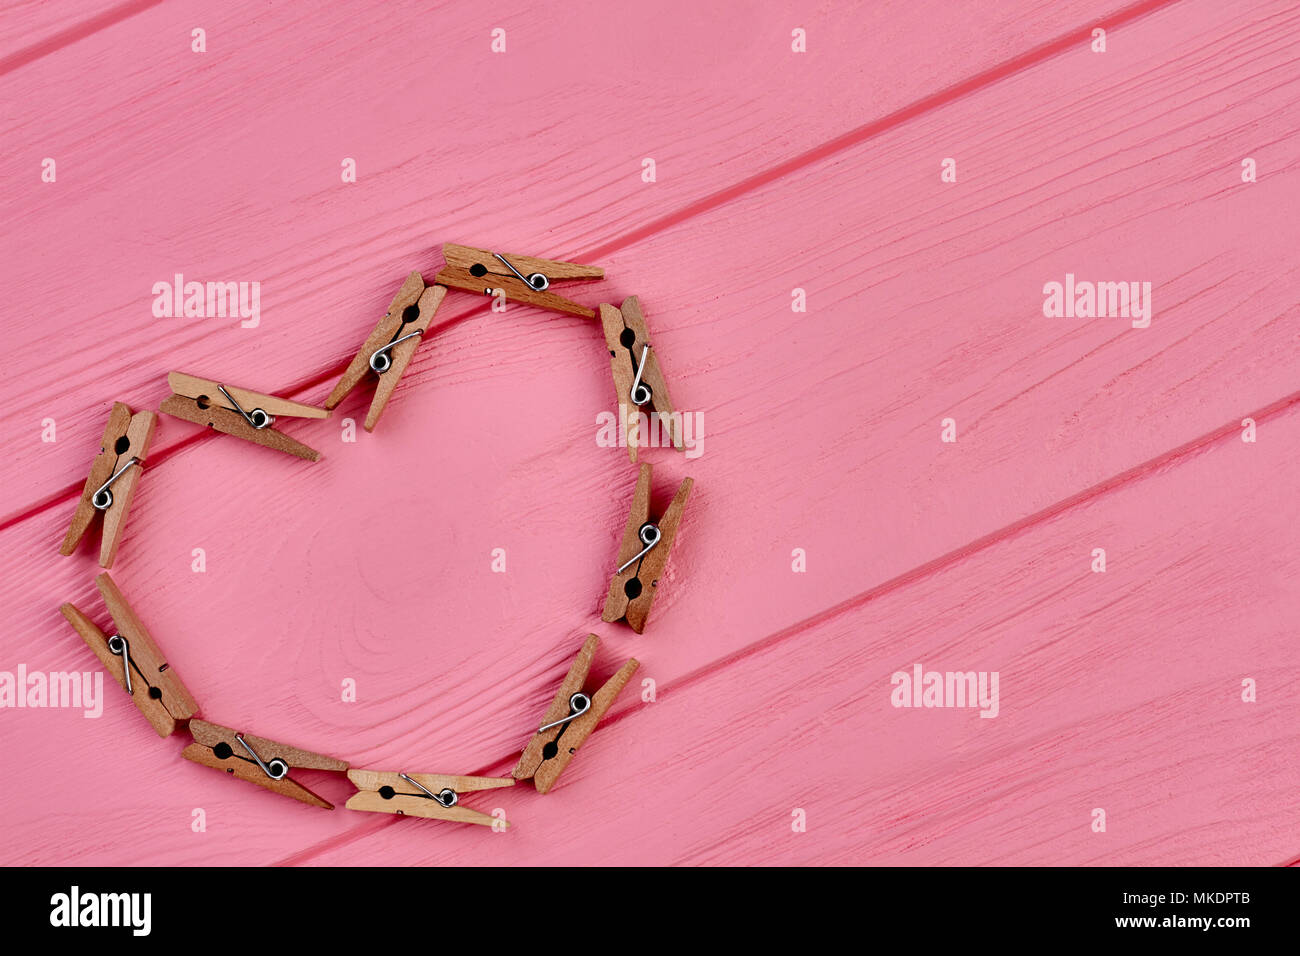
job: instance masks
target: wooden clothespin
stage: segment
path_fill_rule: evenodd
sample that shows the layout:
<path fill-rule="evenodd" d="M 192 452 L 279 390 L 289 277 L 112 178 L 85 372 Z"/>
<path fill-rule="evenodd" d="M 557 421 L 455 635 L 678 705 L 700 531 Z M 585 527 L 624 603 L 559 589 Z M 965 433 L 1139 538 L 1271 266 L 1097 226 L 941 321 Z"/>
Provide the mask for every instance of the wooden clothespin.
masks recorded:
<path fill-rule="evenodd" d="M 624 618 L 636 633 L 642 633 L 671 550 L 686 501 L 693 486 L 693 478 L 685 478 L 657 524 L 649 520 L 649 511 L 652 470 L 650 463 L 642 463 L 640 469 L 630 513 L 618 555 L 619 565 L 612 579 L 602 614 L 602 621 L 615 622 Z"/>
<path fill-rule="evenodd" d="M 98 513 L 103 515 L 99 564 L 105 568 L 112 566 L 133 496 L 156 425 L 156 415 L 151 411 L 140 411 L 133 415 L 128 405 L 118 402 L 113 405 L 102 439 L 100 451 L 94 460 L 60 551 L 65 556 L 73 553 Z"/>
<path fill-rule="evenodd" d="M 674 447 L 683 450 L 680 418 L 674 412 L 656 354 L 652 347 L 638 297 L 630 296 L 617 308 L 608 304 L 601 304 L 599 310 L 603 331 L 610 354 L 614 384 L 619 405 L 626 409 L 626 440 L 630 459 L 634 464 L 637 460 L 639 428 L 637 410 L 660 415 L 661 424 L 667 429 Z"/>
<path fill-rule="evenodd" d="M 595 311 L 549 291 L 552 282 L 597 280 L 605 276 L 602 268 L 511 254 L 507 255 L 449 243 L 442 246 L 446 265 L 435 277 L 436 284 L 491 296 L 500 288 L 508 299 L 550 310 L 587 318 L 595 318 Z"/>
<path fill-rule="evenodd" d="M 600 639 L 592 633 L 585 642 L 542 720 L 541 727 L 526 746 L 511 776 L 519 780 L 533 778 L 537 791 L 544 794 L 549 791 L 581 745 L 585 742 L 639 666 L 637 659 L 630 659 L 593 694 L 584 693 L 584 686 Z"/>
<path fill-rule="evenodd" d="M 367 338 L 326 401 L 325 408 L 332 410 L 372 371 L 378 376 L 378 383 L 363 426 L 367 432 L 372 431 L 428 328 L 433 317 L 446 294 L 446 288 L 440 285 L 426 286 L 420 273 L 412 271 L 390 304 L 387 312 Z"/>
<path fill-rule="evenodd" d="M 161 403 L 160 411 L 169 415 L 311 461 L 319 461 L 320 453 L 271 427 L 279 416 L 319 419 L 326 418 L 329 413 L 324 409 L 219 383 L 180 372 L 170 372 L 168 382 L 174 393 Z"/>
<path fill-rule="evenodd" d="M 491 826 L 497 821 L 493 816 L 459 804 L 460 794 L 514 785 L 516 779 L 432 774 L 408 774 L 355 769 L 348 771 L 348 777 L 359 790 L 347 800 L 346 809 L 388 813 Z"/>
<path fill-rule="evenodd" d="M 339 772 L 348 771 L 347 762 L 256 736 L 238 733 L 228 728 L 195 718 L 188 727 L 195 741 L 184 749 L 182 756 L 194 762 L 232 774 L 239 778 L 308 804 L 332 810 L 333 805 L 290 778 L 287 774 L 294 769 L 312 769 Z"/>
<path fill-rule="evenodd" d="M 198 712 L 198 705 L 176 672 L 170 668 L 165 657 L 107 572 L 96 577 L 96 583 L 115 626 L 115 633 L 108 637 L 83 612 L 70 603 L 62 604 L 60 611 L 130 697 L 161 738 L 169 736 Z"/>

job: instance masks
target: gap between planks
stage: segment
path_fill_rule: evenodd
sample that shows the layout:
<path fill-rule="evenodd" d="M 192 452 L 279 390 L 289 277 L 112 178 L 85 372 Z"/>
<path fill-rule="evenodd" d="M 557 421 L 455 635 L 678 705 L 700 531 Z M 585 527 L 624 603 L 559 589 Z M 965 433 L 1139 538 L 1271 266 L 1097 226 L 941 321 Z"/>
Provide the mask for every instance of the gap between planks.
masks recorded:
<path fill-rule="evenodd" d="M 86 38 L 103 29 L 107 28 L 161 4 L 164 0 L 133 0 L 96 15 L 85 21 L 20 50 L 0 60 L 0 77 Z"/>
<path fill-rule="evenodd" d="M 1103 20 L 1112 29 L 1168 7 L 1181 0 L 1145 0 L 1074 29 L 966 79 L 832 139 L 822 145 L 770 167 L 682 207 L 638 228 L 572 257 L 576 261 L 598 259 L 709 212 L 795 172 L 818 163 L 884 133 L 1054 57 L 1089 39 L 1094 24 Z M 106 12 L 0 61 L 0 76 L 157 5 L 163 0 L 138 0 Z M 61 503 L 79 493 L 80 484 L 69 485 L 16 514 L 0 519 L 0 532 Z M 341 361 L 329 369 L 316 374 L 284 392 L 295 396 L 341 374 L 347 362 Z M 446 329 L 460 324 L 479 313 L 472 309 L 450 315 L 433 328 Z M 154 451 L 154 464 L 161 464 L 174 451 L 190 445 L 189 439 L 175 445 Z"/>
<path fill-rule="evenodd" d="M 582 261 L 593 261 L 707 213 L 803 169 L 816 164 L 1067 51 L 1090 38 L 1093 26 L 1103 23 L 1110 30 L 1169 7 L 1180 0 L 1145 0 L 1065 33 L 1030 50 L 750 176 L 574 257 Z M 674 685 L 681 688 L 699 682 L 737 658 L 746 657 L 787 640 L 800 633 L 941 570 L 1077 506 L 1188 457 L 1238 432 L 1234 421 L 1046 507 L 746 646 L 740 653 L 684 674 Z M 0 60 L 1 76 L 161 3 L 157 0 L 138 0 L 118 7 Z M 377 824 L 368 821 L 337 836 L 305 848 L 281 860 L 275 865 L 297 865 L 333 848 L 363 838 L 395 820 L 381 820 Z M 76 496 L 80 483 L 55 493 L 0 523 L 0 532 Z M 294 397 L 339 376 L 346 364 L 346 359 L 285 391 Z M 1276 401 L 1251 415 L 1258 422 L 1282 415 L 1300 401 L 1300 391 Z M 211 436 L 203 430 L 156 453 L 150 464 L 156 468 L 176 453 Z M 458 325 L 481 313 L 481 309 L 470 308 L 452 315 L 436 326 L 443 329 Z M 629 708 L 609 715 L 604 723 L 614 723 L 634 712 Z M 512 758 L 504 757 L 483 771 L 509 763 Z"/>
<path fill-rule="evenodd" d="M 623 247 L 724 205 L 745 194 L 863 143 L 917 118 L 953 103 L 965 96 L 978 92 L 1020 72 L 1037 66 L 1091 39 L 1092 28 L 1104 24 L 1109 31 L 1176 4 L 1181 0 L 1143 0 L 1137 3 L 1067 32 L 1032 49 L 879 118 L 857 127 L 821 145 L 750 176 L 732 186 L 717 191 L 592 250 L 586 255 L 596 257 Z"/>
<path fill-rule="evenodd" d="M 931 575 L 948 569 L 963 560 L 1029 530 L 1035 526 L 1132 483 L 1141 481 L 1170 466 L 1177 465 L 1220 442 L 1239 437 L 1240 425 L 1234 421 L 1182 444 L 920 565 L 745 646 L 741 651 L 683 674 L 673 682 L 673 690 L 687 688 L 717 673 L 734 662 L 759 653 Z M 272 864 L 276 866 L 299 866 L 320 854 L 364 838 L 386 825 L 395 822 L 394 818 L 376 825 L 368 821 L 329 838 L 302 848 Z M 1300 406 L 1300 390 L 1248 414 L 1258 423 L 1278 418 Z M 515 757 L 507 755 L 477 771 L 475 775 L 489 776 L 513 764 Z M 609 726 L 637 713 L 640 708 L 623 708 L 605 715 L 600 725 Z M 1300 865 L 1300 856 L 1277 864 L 1283 866 Z"/>
<path fill-rule="evenodd" d="M 944 106 L 1048 60 L 1089 39 L 1096 20 L 1065 33 L 1034 48 L 873 121 L 857 127 L 814 148 L 695 201 L 631 231 L 571 257 L 575 261 L 593 261 L 710 212 L 793 173 L 816 164 Z M 115 9 L 28 50 L 36 50 L 64 37 L 63 41 L 22 62 L 27 62 L 162 2 L 149 0 Z M 0 533 L 80 494 L 80 482 L 67 486 L 15 514 L 0 518 Z M 1144 0 L 1103 18 L 1109 29 L 1121 26 L 1180 2 L 1180 0 Z M 342 374 L 349 360 L 345 359 L 283 391 L 287 396 L 298 396 Z M 205 432 L 154 451 L 151 464 L 156 467 L 166 461 L 172 454 L 210 435 Z M 438 330 L 450 329 L 481 313 L 481 309 L 470 309 L 453 313 L 431 328 Z M 0 62 L 0 76 L 12 69 L 8 61 L 27 55 L 25 50 Z M 99 21 L 104 21 L 92 29 L 85 28 Z"/>

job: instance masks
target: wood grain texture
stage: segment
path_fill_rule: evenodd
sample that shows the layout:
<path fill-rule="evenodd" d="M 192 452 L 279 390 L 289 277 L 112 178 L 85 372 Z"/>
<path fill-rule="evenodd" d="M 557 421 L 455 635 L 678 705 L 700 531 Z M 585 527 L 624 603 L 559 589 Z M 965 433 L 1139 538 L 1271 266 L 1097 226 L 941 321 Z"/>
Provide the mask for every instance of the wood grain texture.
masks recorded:
<path fill-rule="evenodd" d="M 165 414 L 234 437 L 277 451 L 314 462 L 321 458 L 320 452 L 287 435 L 271 425 L 258 428 L 251 424 L 238 412 L 211 403 L 204 397 L 195 398 L 174 394 L 169 396 L 160 403 L 159 410 Z"/>
<path fill-rule="evenodd" d="M 5 15 L 0 24 L 0 75 L 17 69 L 60 50 L 162 2 L 157 0 L 85 0 L 76 4 L 60 4 L 37 0 L 11 0 L 5 7 Z"/>
<path fill-rule="evenodd" d="M 370 360 L 375 351 L 392 341 L 403 323 L 406 310 L 415 307 L 426 288 L 423 278 L 419 271 L 412 271 L 401 284 L 384 314 L 350 362 L 338 382 L 325 401 L 325 408 L 333 410 L 371 371 Z"/>
<path fill-rule="evenodd" d="M 13 228 L 0 237 L 12 316 L 45 314 L 51 301 L 77 302 L 87 288 L 101 291 L 87 314 L 71 317 L 95 333 L 51 351 L 47 329 L 22 321 L 6 327 L 9 360 L 64 384 L 55 403 L 47 391 L 17 389 L 0 408 L 0 435 L 14 453 L 5 525 L 53 494 L 48 475 L 76 475 L 82 463 L 74 441 L 34 444 L 33 423 L 53 414 L 63 434 L 97 435 L 106 409 L 104 382 L 120 382 L 132 405 L 152 406 L 165 396 L 159 380 L 180 353 L 191 368 L 239 368 L 243 381 L 274 381 L 285 371 L 312 391 L 341 372 L 358 334 L 411 269 L 435 265 L 444 240 L 496 236 L 524 250 L 587 248 L 601 256 L 709 211 L 791 169 L 800 169 L 908 116 L 932 95 L 942 100 L 1003 73 L 1047 37 L 1086 36 L 1094 19 L 1131 6 L 1119 0 L 1099 11 L 1096 0 L 1017 0 L 975 19 L 949 16 L 947 0 L 896 0 L 876 7 L 870 57 L 828 10 L 801 18 L 826 46 L 815 67 L 788 54 L 787 15 L 778 8 L 741 18 L 684 1 L 610 14 L 598 0 L 572 4 L 572 22 L 598 23 L 620 35 L 618 44 L 592 43 L 561 18 L 537 18 L 528 4 L 511 0 L 488 20 L 455 4 L 432 17 L 422 3 L 388 3 L 383 16 L 356 15 L 350 10 L 268 11 L 252 0 L 201 11 L 213 42 L 206 59 L 191 52 L 188 37 L 198 13 L 177 2 L 146 7 L 102 30 L 90 29 L 5 73 L 14 149 L 0 156 L 0 176 L 23 187 L 0 192 L 0 210 Z M 256 331 L 228 321 L 156 320 L 151 311 L 153 282 L 170 282 L 178 269 L 199 280 L 259 280 L 267 313 Z M 438 120 L 418 135 L 410 128 L 411 103 L 424 101 L 437 89 Z M 506 20 L 518 20 L 510 53 L 491 60 L 488 31 Z M 545 202 L 505 203 L 502 190 L 528 186 L 544 175 Z M 718 36 L 758 56 L 728 65 L 718 55 Z M 59 160 L 59 182 L 41 184 L 35 153 Z M 641 160 L 651 151 L 665 173 L 654 185 L 640 182 Z M 359 182 L 343 190 L 338 165 L 346 155 L 359 160 Z M 637 84 L 591 83 L 592 75 L 621 76 L 634 63 L 643 69 Z M 197 137 L 195 118 L 220 117 L 220 137 Z M 425 50 L 394 76 L 390 50 Z M 447 312 L 450 323 L 485 309 L 485 300 Z M 88 61 L 113 82 L 87 83 Z M 168 357 L 140 376 L 145 354 Z M 162 450 L 186 438 L 175 431 Z"/>
<path fill-rule="evenodd" d="M 537 792 L 545 794 L 552 788 L 577 751 L 592 733 L 638 668 L 639 662 L 634 658 L 625 662 L 615 674 L 594 690 L 587 691 L 588 678 L 599 643 L 598 635 L 589 634 L 540 722 L 539 729 L 525 747 L 511 775 L 516 779 L 533 779 Z M 583 691 L 585 700 L 574 698 Z"/>
<path fill-rule="evenodd" d="M 566 298 L 562 293 L 569 291 L 565 285 L 551 292 L 552 282 L 594 281 L 604 277 L 601 267 L 479 249 L 447 242 L 442 248 L 445 263 L 434 280 L 441 285 L 481 295 L 493 295 L 499 291 L 508 300 L 584 318 L 595 318 L 595 310 Z"/>
<path fill-rule="evenodd" d="M 1034 865 L 1272 865 L 1290 860 L 1300 813 L 1288 796 L 1300 782 L 1295 762 L 1298 652 L 1278 614 L 1296 606 L 1291 578 L 1300 568 L 1292 540 L 1298 505 L 1279 502 L 1268 476 L 1300 463 L 1300 406 L 1268 419 L 1276 440 L 1254 448 L 1229 435 L 1138 470 L 1111 487 L 1088 489 L 1055 513 L 940 558 L 913 578 L 884 582 L 756 643 L 739 656 L 673 679 L 654 704 L 626 701 L 605 721 L 545 808 L 534 808 L 517 789 L 509 801 L 518 825 L 509 838 L 459 846 L 417 844 L 390 830 L 366 836 L 366 846 L 392 864 L 442 865 L 469 855 L 483 865 L 521 861 L 707 865 L 749 860 L 775 864 Z M 974 710 L 893 708 L 890 675 L 919 661 L 927 667 L 1001 670 L 1001 714 L 982 720 Z M 666 779 L 681 780 L 682 766 L 690 766 L 695 824 L 683 838 L 667 838 L 681 821 L 662 812 Z M 1120 543 L 1124 558 L 1101 575 L 1089 572 L 1087 545 L 1100 539 Z M 316 865 L 346 863 L 356 847 L 330 843 L 309 855 Z M 581 828 L 547 810 L 562 799 L 592 813 Z M 1179 490 L 1190 480 L 1208 491 L 1192 522 Z M 1240 701 L 1241 680 L 1249 675 L 1267 690 L 1253 706 Z M 791 832 L 792 810 L 807 811 L 807 832 Z M 1109 814 L 1105 834 L 1090 829 L 1095 807 Z M 628 826 L 645 814 L 660 826 Z M 651 661 L 644 672 L 664 676 Z"/>
<path fill-rule="evenodd" d="M 656 417 L 662 432 L 673 447 L 683 449 L 680 418 L 675 417 L 667 383 L 651 343 L 644 316 L 637 297 L 631 295 L 618 307 L 602 303 L 598 311 L 611 361 L 611 370 L 615 393 L 615 407 L 626 423 L 623 429 L 631 463 L 636 464 L 641 429 L 637 412 Z"/>
<path fill-rule="evenodd" d="M 113 404 L 101 441 L 100 450 L 92 462 L 88 476 L 75 506 L 71 523 L 58 552 L 66 557 L 74 553 L 98 517 L 100 533 L 100 567 L 111 568 L 124 532 L 134 494 L 142 472 L 156 425 L 156 415 L 150 411 L 133 412 L 121 402 Z M 101 496 L 107 501 L 106 507 L 100 508 L 95 504 Z"/>
<path fill-rule="evenodd" d="M 346 809 L 386 813 L 489 826 L 498 822 L 498 818 L 459 803 L 448 807 L 436 799 L 449 790 L 458 797 L 480 790 L 514 786 L 514 777 L 495 778 L 421 773 L 411 774 L 350 769 L 347 777 L 360 790 L 347 800 Z M 502 827 L 508 827 L 509 823 L 503 818 L 499 820 Z"/>
<path fill-rule="evenodd" d="M 924 2 L 800 16 L 767 4 L 747 18 L 675 4 L 591 16 L 623 39 L 605 45 L 518 5 L 479 15 L 364 17 L 236 3 L 208 13 L 209 55 L 189 54 L 185 5 L 152 7 L 2 73 L 13 112 L 3 174 L 10 384 L 32 377 L 0 406 L 8 499 L 0 527 L 5 559 L 12 625 L 0 642 L 0 668 L 76 669 L 87 657 L 55 610 L 64 600 L 86 607 L 93 566 L 52 557 L 111 398 L 153 407 L 170 367 L 238 369 L 240 381 L 293 383 L 286 396 L 319 403 L 404 273 L 437 268 L 437 246 L 457 239 L 602 265 L 590 302 L 641 298 L 679 408 L 702 412 L 707 429 L 695 450 L 641 449 L 666 488 L 697 479 L 649 639 L 595 623 L 634 475 L 624 450 L 597 446 L 595 416 L 609 407 L 608 349 L 593 322 L 456 294 L 409 365 L 382 430 L 344 443 L 340 426 L 364 401 L 350 395 L 332 420 L 295 426 L 328 455 L 311 467 L 164 422 L 116 575 L 158 633 L 186 635 L 168 654 L 214 716 L 368 766 L 439 766 L 500 775 L 528 742 L 583 633 L 604 638 L 594 684 L 635 654 L 643 687 L 615 703 L 547 801 L 522 786 L 475 801 L 509 813 L 512 829 L 407 827 L 386 815 L 320 814 L 245 787 L 220 787 L 108 694 L 99 720 L 54 707 L 4 713 L 0 765 L 10 779 L 44 771 L 49 739 L 96 784 L 96 802 L 5 792 L 4 862 L 301 863 L 1275 863 L 1296 858 L 1295 507 L 1299 293 L 1295 284 L 1298 14 L 1287 2 L 1130 4 L 1009 2 L 973 21 Z M 1153 282 L 1152 325 L 1043 317 L 1043 285 L 1065 276 Z M 1001 672 L 1001 714 L 891 707 L 891 675 L 914 666 Z M 154 318 L 149 289 L 179 271 L 198 280 L 262 281 L 262 322 Z M 23 320 L 89 290 L 51 351 L 48 328 Z M 437 89 L 438 124 L 411 124 L 409 105 Z M 487 30 L 507 26 L 510 52 L 492 59 Z M 428 50 L 394 77 L 392 48 Z M 59 182 L 39 182 L 42 155 L 59 157 Z M 809 54 L 788 51 L 794 25 L 808 27 Z M 344 799 L 347 783 L 323 775 L 321 798 Z M 36 423 L 56 418 L 60 440 L 40 444 Z M 1107 53 L 1088 50 L 1094 25 L 1108 25 Z M 135 848 L 107 838 L 126 827 L 147 835 Z M 195 135 L 198 118 L 219 123 L 220 141 Z M 346 156 L 358 158 L 358 183 L 338 181 Z M 1259 182 L 1240 181 L 1243 158 L 1258 161 Z M 1107 549 L 1107 572 L 1089 571 L 1093 548 Z M 658 181 L 640 181 L 642 158 L 656 158 Z M 1090 830 L 1092 809 L 1107 809 L 1107 833 Z M 1257 703 L 1240 701 L 1245 677 L 1259 682 Z M 1244 417 L 1256 420 L 1258 442 L 1240 442 Z M 939 179 L 945 157 L 956 158 L 957 183 Z M 957 442 L 940 442 L 942 419 L 955 419 Z M 672 796 L 692 793 L 689 820 Z"/>
<path fill-rule="evenodd" d="M 348 762 L 263 737 L 243 733 L 197 718 L 189 723 L 189 729 L 194 741 L 181 753 L 185 758 L 201 765 L 226 772 L 240 779 L 307 804 L 333 810 L 333 805 L 287 775 L 291 771 L 304 769 L 344 772 L 348 769 Z"/>
<path fill-rule="evenodd" d="M 364 423 L 365 431 L 373 431 L 394 392 L 402 374 L 422 341 L 446 294 L 446 288 L 434 285 L 426 288 L 417 301 L 414 318 L 400 329 L 401 334 L 386 354 L 390 363 L 385 373 L 380 376 Z"/>
<path fill-rule="evenodd" d="M 254 412 L 259 410 L 271 416 L 301 417 L 312 419 L 322 419 L 328 417 L 328 410 L 275 396 L 249 390 L 184 373 L 172 371 L 168 375 L 168 384 L 174 394 L 199 400 L 228 410 L 237 411 L 241 408 L 257 421 Z"/>
<path fill-rule="evenodd" d="M 171 736 L 178 728 L 177 719 L 160 700 L 152 698 L 149 693 L 150 687 L 143 674 L 137 672 L 143 668 L 131 668 L 131 683 L 128 690 L 126 662 L 107 645 L 111 637 L 103 632 L 84 612 L 70 604 L 63 604 L 60 611 L 122 689 L 131 696 L 132 701 L 161 737 Z"/>
<path fill-rule="evenodd" d="M 652 518 L 650 514 L 653 479 L 651 464 L 643 463 L 639 468 L 632 501 L 617 555 L 615 572 L 612 577 L 602 612 L 602 620 L 608 623 L 624 620 L 638 634 L 643 633 L 662 577 L 667 566 L 694 480 L 685 477 L 670 502 L 659 514 Z M 644 528 L 648 537 L 641 536 Z"/>
<path fill-rule="evenodd" d="M 148 630 L 144 623 L 108 573 L 97 575 L 95 582 L 112 621 L 115 634 L 126 641 L 125 655 L 118 656 L 108 646 L 106 636 L 96 628 L 92 631 L 86 616 L 70 605 L 64 604 L 60 609 L 122 687 L 132 695 L 133 701 L 161 736 L 168 736 L 199 712 L 199 705 Z M 125 656 L 130 658 L 133 676 L 128 690 Z"/>

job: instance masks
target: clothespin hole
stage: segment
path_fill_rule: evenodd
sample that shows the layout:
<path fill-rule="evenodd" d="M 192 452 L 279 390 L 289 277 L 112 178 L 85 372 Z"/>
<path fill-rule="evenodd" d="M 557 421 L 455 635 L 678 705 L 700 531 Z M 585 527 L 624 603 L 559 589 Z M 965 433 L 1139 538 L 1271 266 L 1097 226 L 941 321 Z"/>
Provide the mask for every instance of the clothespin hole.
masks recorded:
<path fill-rule="evenodd" d="M 126 436 L 120 436 L 115 443 L 115 452 L 120 455 L 126 452 L 130 447 L 130 439 Z"/>
<path fill-rule="evenodd" d="M 220 742 L 213 748 L 213 752 L 216 757 L 221 760 L 229 759 L 233 754 L 233 750 L 226 742 Z"/>
<path fill-rule="evenodd" d="M 206 395 L 200 395 L 195 400 L 199 408 L 205 410 L 209 408 L 211 404 L 210 398 Z"/>
<path fill-rule="evenodd" d="M 160 688 L 154 687 L 150 687 L 148 692 L 151 699 L 160 700 L 163 696 Z"/>
<path fill-rule="evenodd" d="M 620 334 L 620 344 L 624 347 L 630 349 L 634 344 L 636 336 L 635 331 L 629 328 L 625 328 Z"/>
<path fill-rule="evenodd" d="M 469 270 L 470 274 L 475 277 L 483 277 L 487 272 L 487 267 L 480 263 L 474 263 Z"/>
<path fill-rule="evenodd" d="M 630 599 L 636 599 L 642 592 L 643 588 L 639 578 L 632 577 L 625 583 L 624 588 L 626 596 Z"/>
<path fill-rule="evenodd" d="M 543 748 L 543 759 L 553 759 L 558 753 L 558 746 L 556 742 L 552 741 L 545 744 Z"/>
<path fill-rule="evenodd" d="M 420 314 L 418 304 L 414 304 L 404 308 L 402 315 L 402 320 L 403 324 L 408 324 L 418 319 Z"/>
<path fill-rule="evenodd" d="M 378 792 L 383 799 L 387 800 L 391 799 L 397 794 L 393 787 L 385 785 L 380 788 Z"/>

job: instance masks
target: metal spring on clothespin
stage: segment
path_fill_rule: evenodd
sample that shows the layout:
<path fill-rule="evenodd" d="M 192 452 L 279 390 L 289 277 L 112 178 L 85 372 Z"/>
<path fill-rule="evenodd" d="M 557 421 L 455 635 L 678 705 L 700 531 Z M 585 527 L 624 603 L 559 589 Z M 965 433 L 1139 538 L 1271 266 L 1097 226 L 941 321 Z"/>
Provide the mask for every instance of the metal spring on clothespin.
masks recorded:
<path fill-rule="evenodd" d="M 390 350 L 402 342 L 418 336 L 423 335 L 423 330 L 418 330 L 401 337 L 376 350 L 370 357 L 369 364 L 372 370 L 381 375 L 389 370 L 392 365 Z"/>
<path fill-rule="evenodd" d="M 570 697 L 570 713 L 565 717 L 539 727 L 539 734 L 549 729 L 566 723 L 587 712 L 591 706 L 591 699 L 585 693 L 579 692 Z"/>
<path fill-rule="evenodd" d="M 108 639 L 107 645 L 111 653 L 123 657 L 123 661 L 126 689 L 128 693 L 133 696 L 133 690 L 131 678 L 131 671 L 132 667 L 130 657 L 129 642 L 120 635 L 116 634 Z"/>
<path fill-rule="evenodd" d="M 92 504 L 98 510 L 105 510 L 112 506 L 113 498 L 110 487 L 130 466 L 139 462 L 138 458 L 132 457 L 113 474 L 92 496 Z"/>
<path fill-rule="evenodd" d="M 260 430 L 274 424 L 274 417 L 258 407 L 247 413 L 223 385 L 218 384 L 218 388 L 236 410 L 247 422 L 252 428 Z"/>
<path fill-rule="evenodd" d="M 263 761 L 260 757 L 244 739 L 242 734 L 236 734 L 235 738 L 248 753 L 268 777 L 274 780 L 284 779 L 291 767 L 281 758 L 274 758 L 268 763 Z"/>
<path fill-rule="evenodd" d="M 627 568 L 638 561 L 660 542 L 661 534 L 659 527 L 653 523 L 648 522 L 640 528 L 638 535 L 641 542 L 645 545 L 641 551 L 618 568 L 616 573 L 621 573 Z"/>
<path fill-rule="evenodd" d="M 641 381 L 650 347 L 647 342 L 643 347 L 642 353 L 636 370 L 636 374 L 629 395 L 631 401 L 638 406 L 642 406 L 650 402 L 653 396 L 651 388 Z"/>
<path fill-rule="evenodd" d="M 405 780 L 445 807 L 454 807 L 458 802 L 458 794 L 450 788 L 445 788 L 436 794 L 431 791 L 409 776 L 404 773 L 399 772 L 398 776 Z"/>
<path fill-rule="evenodd" d="M 491 253 L 523 282 L 536 291 L 546 291 L 549 287 L 550 281 L 548 277 L 540 273 L 533 273 L 525 276 L 517 269 L 502 255 L 498 253 Z"/>

